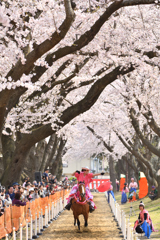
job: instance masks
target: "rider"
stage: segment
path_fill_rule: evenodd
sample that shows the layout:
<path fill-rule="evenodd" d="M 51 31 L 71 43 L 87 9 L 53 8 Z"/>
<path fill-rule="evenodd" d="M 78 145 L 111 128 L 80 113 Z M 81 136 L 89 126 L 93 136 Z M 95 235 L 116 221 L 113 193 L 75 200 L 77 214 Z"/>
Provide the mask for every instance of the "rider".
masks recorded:
<path fill-rule="evenodd" d="M 86 196 L 88 197 L 90 208 L 90 212 L 92 212 L 94 211 L 96 207 L 93 201 L 93 196 L 90 191 L 88 184 L 93 181 L 92 178 L 96 176 L 103 175 L 104 175 L 103 171 L 102 173 L 92 174 L 94 173 L 89 173 L 89 168 L 87 167 L 83 167 L 81 171 L 82 172 L 78 171 L 78 170 L 73 173 L 72 176 L 75 176 L 77 179 L 78 183 L 80 182 L 84 182 L 85 183 L 86 191 Z M 78 184 L 75 184 L 77 185 L 74 185 L 71 191 L 68 199 L 67 204 L 65 208 L 68 210 L 70 210 L 72 202 L 71 204 L 71 201 L 73 197 L 74 199 L 74 194 L 77 192 L 78 188 Z"/>

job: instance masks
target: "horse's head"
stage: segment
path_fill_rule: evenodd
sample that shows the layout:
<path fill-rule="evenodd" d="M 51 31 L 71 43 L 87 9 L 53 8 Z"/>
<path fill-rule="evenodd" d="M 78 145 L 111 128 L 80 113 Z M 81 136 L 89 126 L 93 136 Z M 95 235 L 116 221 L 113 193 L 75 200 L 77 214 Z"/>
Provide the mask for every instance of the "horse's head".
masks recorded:
<path fill-rule="evenodd" d="M 86 192 L 85 194 L 86 190 L 85 187 L 85 183 L 83 182 L 79 182 L 78 189 L 81 197 L 84 198 L 85 198 Z"/>

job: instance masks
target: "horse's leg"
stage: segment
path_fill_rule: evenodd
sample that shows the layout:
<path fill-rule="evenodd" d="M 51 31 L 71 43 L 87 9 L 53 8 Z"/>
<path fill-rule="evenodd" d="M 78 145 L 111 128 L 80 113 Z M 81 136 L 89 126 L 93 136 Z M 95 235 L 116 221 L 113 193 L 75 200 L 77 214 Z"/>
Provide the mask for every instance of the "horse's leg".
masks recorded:
<path fill-rule="evenodd" d="M 77 217 L 77 221 L 79 232 L 80 230 L 80 224 L 79 217 Z"/>
<path fill-rule="evenodd" d="M 76 226 L 76 218 L 74 216 L 74 226 Z"/>
<path fill-rule="evenodd" d="M 84 231 L 88 232 L 88 213 L 85 213 L 84 216 L 85 223 L 84 224 Z"/>
<path fill-rule="evenodd" d="M 76 227 L 77 226 L 76 222 L 77 218 L 77 215 L 75 211 L 73 211 L 74 219 L 74 226 Z"/>
<path fill-rule="evenodd" d="M 88 219 L 86 217 L 84 227 L 88 227 Z"/>

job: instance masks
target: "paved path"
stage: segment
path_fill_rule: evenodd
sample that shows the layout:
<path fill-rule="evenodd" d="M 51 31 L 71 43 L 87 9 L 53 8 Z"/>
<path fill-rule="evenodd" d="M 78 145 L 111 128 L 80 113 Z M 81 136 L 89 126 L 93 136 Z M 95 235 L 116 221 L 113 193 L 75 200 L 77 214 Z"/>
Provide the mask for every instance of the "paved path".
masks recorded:
<path fill-rule="evenodd" d="M 77 233 L 75 228 L 73 224 L 74 221 L 72 211 L 68 211 L 66 210 L 62 213 L 58 219 L 51 224 L 50 225 L 48 229 L 46 229 L 42 236 L 38 239 L 43 240 L 47 240 L 51 239 L 60 240 L 76 240 L 80 239 L 93 240 L 103 239 L 112 240 L 121 240 L 123 239 L 121 235 L 119 233 L 119 229 L 118 231 L 117 226 L 113 218 L 111 211 L 104 195 L 104 193 L 94 193 L 94 200 L 97 207 L 97 209 L 92 213 L 90 213 L 88 224 L 89 232 L 87 232 Z M 81 227 L 82 226 L 84 225 L 84 220 L 82 216 L 80 216 Z"/>

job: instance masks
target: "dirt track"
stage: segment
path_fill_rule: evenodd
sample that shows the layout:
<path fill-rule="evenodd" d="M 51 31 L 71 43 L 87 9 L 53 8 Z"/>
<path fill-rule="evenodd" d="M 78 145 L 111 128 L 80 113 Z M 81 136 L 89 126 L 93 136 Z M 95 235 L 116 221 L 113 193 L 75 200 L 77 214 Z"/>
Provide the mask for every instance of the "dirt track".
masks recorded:
<path fill-rule="evenodd" d="M 87 232 L 77 233 L 75 228 L 73 224 L 74 221 L 72 211 L 68 211 L 66 210 L 62 213 L 58 219 L 51 224 L 50 225 L 48 229 L 46 229 L 42 236 L 38 239 L 43 240 L 55 239 L 68 240 L 76 240 L 80 239 L 95 240 L 100 239 L 117 240 L 124 239 L 120 235 L 115 222 L 113 219 L 109 206 L 104 195 L 104 193 L 94 193 L 94 200 L 97 207 L 97 208 L 94 213 L 90 213 L 88 224 L 89 231 Z M 82 216 L 80 216 L 80 220 L 82 229 L 84 224 L 84 220 Z"/>

